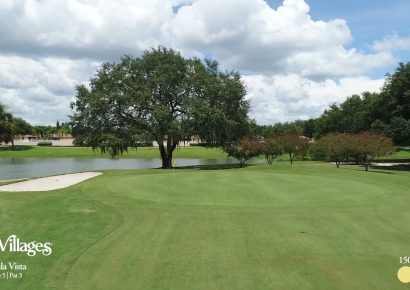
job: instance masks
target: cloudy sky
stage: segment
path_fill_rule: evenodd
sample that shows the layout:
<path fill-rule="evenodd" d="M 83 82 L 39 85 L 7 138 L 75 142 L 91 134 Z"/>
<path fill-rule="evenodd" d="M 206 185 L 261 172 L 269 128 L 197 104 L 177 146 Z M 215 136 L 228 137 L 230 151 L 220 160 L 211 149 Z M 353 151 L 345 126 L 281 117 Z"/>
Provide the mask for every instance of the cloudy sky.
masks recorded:
<path fill-rule="evenodd" d="M 269 0 L 55 0 L 0 0 L 0 102 L 6 104 L 11 112 L 35 124 L 55 124 L 56 120 L 67 121 L 70 113 L 69 104 L 73 98 L 75 85 L 87 82 L 102 62 L 118 60 L 124 54 L 139 56 L 143 50 L 161 45 L 178 49 L 186 56 L 210 57 L 219 61 L 223 68 L 241 70 L 251 104 L 251 117 L 264 124 L 316 117 L 330 104 L 344 100 L 347 96 L 364 91 L 378 91 L 386 72 L 392 72 L 398 62 L 410 62 L 410 29 L 408 23 L 410 1 L 406 0 Z"/>

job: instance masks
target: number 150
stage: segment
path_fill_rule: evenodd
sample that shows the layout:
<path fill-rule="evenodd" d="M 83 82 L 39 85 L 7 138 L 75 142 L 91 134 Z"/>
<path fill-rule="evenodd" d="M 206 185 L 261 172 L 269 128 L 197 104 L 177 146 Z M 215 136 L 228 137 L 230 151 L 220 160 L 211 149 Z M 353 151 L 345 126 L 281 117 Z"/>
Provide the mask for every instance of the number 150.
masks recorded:
<path fill-rule="evenodd" d="M 410 256 L 403 256 L 398 259 L 400 259 L 400 263 L 403 264 L 409 264 L 410 262 Z"/>

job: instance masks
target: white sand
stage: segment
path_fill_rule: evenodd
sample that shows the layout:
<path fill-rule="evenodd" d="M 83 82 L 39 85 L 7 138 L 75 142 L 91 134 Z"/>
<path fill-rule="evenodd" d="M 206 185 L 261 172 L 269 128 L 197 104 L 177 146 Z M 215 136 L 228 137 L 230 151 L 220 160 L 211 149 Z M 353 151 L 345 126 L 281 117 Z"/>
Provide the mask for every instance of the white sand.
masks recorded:
<path fill-rule="evenodd" d="M 0 191 L 18 192 L 23 191 L 46 191 L 58 189 L 65 188 L 83 181 L 97 176 L 103 174 L 99 172 L 84 172 L 82 173 L 67 174 L 33 179 L 29 180 L 6 185 L 0 186 Z"/>
<path fill-rule="evenodd" d="M 372 165 L 379 166 L 387 166 L 385 167 L 394 166 L 398 166 L 403 165 L 407 166 L 410 165 L 410 163 L 372 163 Z"/>

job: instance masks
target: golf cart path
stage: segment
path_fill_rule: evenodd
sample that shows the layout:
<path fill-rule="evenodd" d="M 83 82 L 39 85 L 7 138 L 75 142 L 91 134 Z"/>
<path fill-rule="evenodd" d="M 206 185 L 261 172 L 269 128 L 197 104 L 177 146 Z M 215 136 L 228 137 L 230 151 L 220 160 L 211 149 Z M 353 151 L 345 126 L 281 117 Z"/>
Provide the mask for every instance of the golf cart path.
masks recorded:
<path fill-rule="evenodd" d="M 86 180 L 100 175 L 103 173 L 97 172 L 81 172 L 83 173 L 78 173 L 59 175 L 47 177 L 33 179 L 1 186 L 0 187 L 0 191 L 14 192 L 31 191 L 47 191 L 64 188 L 68 187 Z"/>

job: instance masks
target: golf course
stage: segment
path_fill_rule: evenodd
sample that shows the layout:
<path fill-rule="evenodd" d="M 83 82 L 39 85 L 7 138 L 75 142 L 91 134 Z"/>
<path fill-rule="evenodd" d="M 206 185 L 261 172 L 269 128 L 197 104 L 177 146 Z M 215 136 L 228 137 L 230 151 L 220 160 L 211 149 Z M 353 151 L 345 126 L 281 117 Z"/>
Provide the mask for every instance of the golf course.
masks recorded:
<path fill-rule="evenodd" d="M 8 146 L 0 146 L 0 158 L 65 158 L 69 157 L 82 158 L 111 158 L 111 156 L 107 154 L 101 154 L 101 150 L 92 150 L 91 148 L 83 147 L 51 147 L 29 146 L 19 146 L 13 149 Z M 197 146 L 188 146 L 184 147 L 178 147 L 175 151 L 175 158 L 192 158 L 194 159 L 199 158 L 203 159 L 214 158 L 226 158 L 226 154 L 219 148 L 208 148 Z M 158 158 L 158 148 L 154 147 L 141 147 L 137 149 L 129 149 L 121 155 L 121 158 L 134 158 L 138 159 L 153 158 Z"/>
<path fill-rule="evenodd" d="M 1 289 L 64 289 L 336 289 L 408 289 L 408 285 L 398 281 L 396 274 L 400 266 L 399 257 L 409 255 L 410 189 L 410 171 L 374 170 L 366 172 L 359 166 L 343 166 L 339 169 L 328 163 L 305 161 L 291 165 L 287 162 L 276 162 L 272 165 L 251 165 L 244 168 L 221 166 L 191 168 L 103 171 L 102 175 L 64 189 L 42 192 L 0 193 L 1 237 L 6 237 L 12 233 L 25 241 L 51 242 L 53 253 L 49 256 L 37 255 L 29 258 L 25 253 L 4 252 L 2 261 L 12 261 L 28 265 L 23 279 L 1 281 Z"/>
<path fill-rule="evenodd" d="M 410 0 L 386 1 L 242 0 L 158 0 L 154 1 L 62 0 L 0 0 L 0 196 L 0 290 L 410 290 L 410 35 L 409 24 Z"/>

